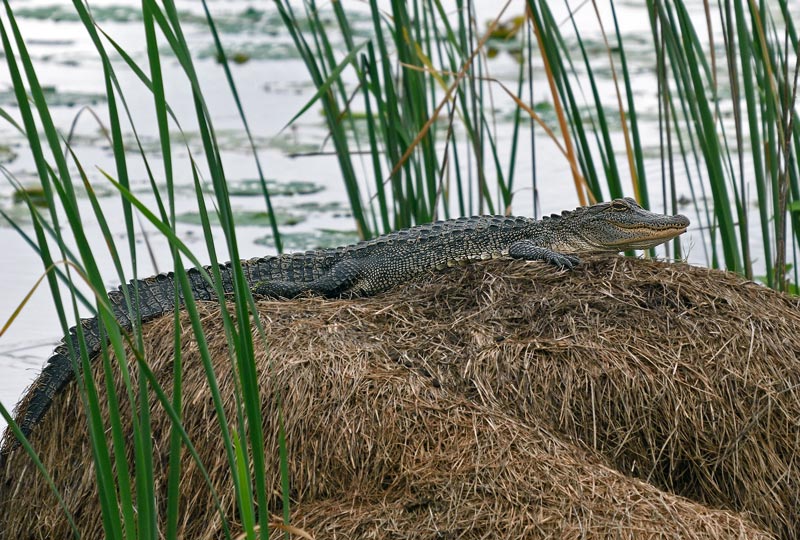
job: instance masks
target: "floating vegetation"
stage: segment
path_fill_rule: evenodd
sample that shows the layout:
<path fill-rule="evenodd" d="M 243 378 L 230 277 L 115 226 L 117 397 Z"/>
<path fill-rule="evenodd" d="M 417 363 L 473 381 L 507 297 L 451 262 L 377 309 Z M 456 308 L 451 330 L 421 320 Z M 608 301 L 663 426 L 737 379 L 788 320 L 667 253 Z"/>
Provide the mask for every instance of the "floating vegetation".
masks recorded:
<path fill-rule="evenodd" d="M 259 9 L 252 6 L 239 10 L 213 10 L 215 28 L 221 33 L 238 35 L 249 34 L 268 37 L 289 36 L 277 9 Z M 57 22 L 81 22 L 76 10 L 68 5 L 55 4 L 32 7 L 15 7 L 14 13 L 17 18 L 33 19 Z M 96 5 L 92 4 L 92 19 L 98 23 L 112 22 L 117 23 L 137 22 L 142 20 L 141 8 L 134 5 Z M 371 37 L 371 19 L 368 13 L 361 13 L 350 10 L 348 14 L 348 22 L 351 26 L 352 35 L 356 37 Z M 179 10 L 178 15 L 182 25 L 189 26 L 207 26 L 207 20 L 203 11 Z M 336 27 L 336 20 L 332 10 L 323 10 L 318 14 L 322 23 L 331 27 Z M 307 30 L 309 23 L 303 18 L 299 18 L 302 27 Z"/>
<path fill-rule="evenodd" d="M 279 60 L 298 59 L 300 56 L 296 49 L 291 43 L 275 41 L 276 42 L 244 42 L 229 46 L 230 52 L 226 52 L 228 60 L 237 64 L 241 64 L 251 60 Z M 193 53 L 194 57 L 200 59 L 206 59 L 213 58 L 220 63 L 222 59 L 215 45 L 212 43 L 205 47 L 200 48 Z"/>
<path fill-rule="evenodd" d="M 239 209 L 234 209 L 236 226 L 241 227 L 255 226 L 262 227 L 268 227 L 270 224 L 270 212 Z M 306 219 L 303 216 L 280 210 L 276 210 L 275 218 L 280 226 L 289 226 L 301 223 Z M 182 213 L 176 216 L 177 221 L 185 224 L 196 225 L 202 225 L 201 214 L 196 211 L 191 211 Z M 213 225 L 219 225 L 220 221 L 216 212 L 211 212 L 207 215 L 209 222 Z"/>
<path fill-rule="evenodd" d="M 524 15 L 518 15 L 500 23 L 494 28 L 489 37 L 487 44 L 487 54 L 488 58 L 495 58 L 501 52 L 506 52 L 513 56 L 518 62 L 522 62 L 523 40 L 524 34 L 519 31 L 524 28 L 526 19 Z M 487 22 L 487 27 L 491 24 Z"/>
<path fill-rule="evenodd" d="M 43 188 L 37 184 L 32 186 L 25 186 L 16 188 L 12 195 L 12 201 L 17 205 L 29 202 L 35 206 L 40 207 L 48 207 L 47 198 Z"/>
<path fill-rule="evenodd" d="M 27 40 L 27 44 L 30 45 L 44 46 L 61 47 L 71 46 L 75 44 L 75 40 L 70 39 L 50 38 L 31 38 Z"/>
<path fill-rule="evenodd" d="M 66 5 L 53 4 L 27 8 L 15 7 L 14 13 L 17 18 L 23 18 L 45 20 L 56 22 L 79 22 L 80 18 L 76 10 Z M 92 18 L 97 22 L 130 22 L 142 20 L 141 11 L 139 7 L 119 5 L 113 6 L 92 5 Z"/>
<path fill-rule="evenodd" d="M 267 179 L 266 184 L 270 196 L 285 196 L 308 195 L 318 193 L 325 189 L 324 185 L 309 181 L 297 180 L 279 182 L 272 179 Z M 263 197 L 261 180 L 254 178 L 231 180 L 227 183 L 229 196 L 236 197 Z M 137 194 L 145 194 L 152 193 L 152 187 L 149 182 L 141 181 L 134 184 L 132 191 Z M 187 183 L 180 183 L 173 186 L 176 192 L 194 193 L 194 186 Z M 320 203 L 309 202 L 297 205 L 292 208 L 302 208 L 306 211 L 314 211 L 317 207 L 324 208 Z M 330 207 L 331 211 L 341 209 L 341 204 L 337 202 L 324 203 L 325 208 Z M 204 183 L 203 188 L 206 193 L 213 194 L 213 186 Z M 160 191 L 166 191 L 166 184 L 158 183 L 156 188 Z"/>
<path fill-rule="evenodd" d="M 251 59 L 251 55 L 247 53 L 241 52 L 233 52 L 226 55 L 228 60 L 236 64 L 242 64 L 247 63 Z M 216 59 L 218 63 L 223 63 L 223 55 L 218 52 L 216 55 Z"/>
<path fill-rule="evenodd" d="M 313 94 L 315 89 L 311 83 L 307 81 L 293 80 L 281 80 L 277 81 L 268 81 L 264 83 L 263 88 L 265 92 L 275 94 L 289 94 L 298 95 L 307 92 Z"/>
<path fill-rule="evenodd" d="M 555 132 L 559 132 L 558 125 L 558 118 L 553 105 L 551 101 L 545 100 L 534 103 L 531 107 L 542 120 Z M 514 109 L 508 109 L 499 114 L 498 119 L 505 122 L 513 122 L 518 112 Z"/>
<path fill-rule="evenodd" d="M 94 105 L 107 102 L 105 94 L 85 92 L 63 91 L 59 91 L 55 86 L 45 86 L 42 89 L 49 106 L 56 107 L 60 106 L 69 107 L 88 105 Z M 12 90 L 0 91 L 0 105 L 15 105 L 17 102 L 16 96 Z"/>
<path fill-rule="evenodd" d="M 284 27 L 277 10 L 265 10 L 252 7 L 248 7 L 240 11 L 214 14 L 214 23 L 219 32 L 231 34 L 249 33 L 272 37 L 285 34 Z M 206 24 L 205 17 L 190 21 Z"/>
<path fill-rule="evenodd" d="M 218 31 L 225 34 L 252 34 L 261 37 L 289 36 L 277 9 L 261 9 L 253 7 L 248 7 L 240 11 L 214 12 L 214 23 Z M 369 13 L 361 13 L 350 10 L 348 14 L 348 23 L 351 27 L 352 35 L 356 37 L 371 37 L 371 19 Z M 333 28 L 337 25 L 334 13 L 329 9 L 321 9 L 317 13 L 319 20 L 323 25 Z M 187 13 L 181 15 L 181 21 L 185 24 L 190 23 L 206 24 L 205 16 L 200 14 Z M 306 30 L 309 26 L 309 21 L 303 17 L 298 17 L 298 26 Z"/>
<path fill-rule="evenodd" d="M 18 156 L 16 152 L 8 145 L 0 144 L 0 163 L 9 163 L 15 160 Z"/>
<path fill-rule="evenodd" d="M 64 91 L 60 91 L 55 87 L 43 87 L 44 94 L 47 101 L 50 106 L 61 106 L 72 107 L 80 105 L 95 105 L 101 103 L 105 103 L 107 98 L 105 94 Z"/>
<path fill-rule="evenodd" d="M 349 217 L 349 207 L 346 208 L 340 201 L 317 202 L 312 201 L 297 204 L 292 206 L 293 211 L 302 210 L 309 213 L 322 213 L 339 212 L 344 211 Z"/>
<path fill-rule="evenodd" d="M 283 247 L 286 251 L 303 251 L 315 249 L 324 249 L 342 246 L 358 242 L 360 238 L 355 230 L 340 230 L 321 228 L 310 231 L 298 232 L 281 232 L 281 239 Z M 255 244 L 271 247 L 275 246 L 274 238 L 269 234 L 254 240 Z"/>
<path fill-rule="evenodd" d="M 269 179 L 266 182 L 267 188 L 271 196 L 288 196 L 314 194 L 325 190 L 324 186 L 310 181 L 295 180 L 286 182 L 280 182 Z M 228 193 L 232 196 L 264 196 L 260 179 L 242 179 L 228 182 Z"/>
<path fill-rule="evenodd" d="M 302 141 L 296 136 L 290 136 L 282 135 L 269 138 L 268 141 L 268 146 L 273 149 L 279 150 L 288 155 L 310 153 L 320 151 L 321 144 Z"/>
<path fill-rule="evenodd" d="M 285 34 L 285 27 L 280 15 L 276 9 L 265 10 L 251 7 L 238 12 L 214 13 L 214 21 L 218 30 L 225 33 L 238 34 L 246 32 L 262 35 L 276 36 Z M 347 22 L 352 36 L 366 38 L 373 36 L 371 15 L 367 12 L 347 10 Z M 336 16 L 331 9 L 321 8 L 316 11 L 317 22 L 328 28 L 337 28 Z M 295 20 L 299 29 L 305 31 L 311 27 L 309 20 L 300 14 Z"/>
<path fill-rule="evenodd" d="M 302 141 L 292 134 L 283 134 L 276 136 L 265 136 L 253 135 L 253 143 L 257 149 L 274 149 L 287 154 L 312 152 L 320 150 L 320 142 L 313 143 Z M 251 154 L 250 142 L 244 130 L 222 129 L 216 132 L 218 148 L 226 152 Z M 179 146 L 188 145 L 191 152 L 203 153 L 202 138 L 198 132 L 187 132 L 172 131 L 169 136 Z M 139 142 L 143 151 L 147 154 L 156 156 L 161 154 L 161 144 L 158 138 L 154 136 L 140 135 Z M 74 134 L 73 143 L 78 142 L 88 145 L 107 144 L 100 136 L 87 136 L 83 134 Z M 125 149 L 131 152 L 139 152 L 139 146 L 131 134 L 125 134 L 124 139 Z"/>
<path fill-rule="evenodd" d="M 521 31 L 527 18 L 523 15 L 516 15 L 496 25 L 489 36 L 489 42 L 494 43 L 498 41 L 507 41 L 515 39 L 521 39 L 520 29 Z M 492 21 L 488 21 L 486 25 L 488 29 Z"/>

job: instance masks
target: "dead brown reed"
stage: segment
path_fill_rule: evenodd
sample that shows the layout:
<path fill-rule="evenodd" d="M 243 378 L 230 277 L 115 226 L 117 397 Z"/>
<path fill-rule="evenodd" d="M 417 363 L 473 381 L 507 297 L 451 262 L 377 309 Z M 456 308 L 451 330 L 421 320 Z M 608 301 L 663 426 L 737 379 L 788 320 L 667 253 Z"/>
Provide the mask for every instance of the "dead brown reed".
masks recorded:
<path fill-rule="evenodd" d="M 456 269 L 374 298 L 351 300 L 304 299 L 258 303 L 271 349 L 259 343 L 257 359 L 263 398 L 273 512 L 280 513 L 276 395 L 283 401 L 291 473 L 293 525 L 321 538 L 800 538 L 800 492 L 797 460 L 800 455 L 800 310 L 796 301 L 724 272 L 615 257 L 592 260 L 570 273 L 557 273 L 542 265 L 497 261 Z M 91 459 L 79 398 L 73 385 L 55 404 L 32 438 L 87 538 L 103 538 Z M 70 534 L 53 498 L 23 452 L 16 451 L 0 473 L 0 538 L 61 538 Z M 201 455 L 235 530 L 238 525 L 228 469 L 206 382 L 188 322 L 183 321 L 185 426 Z M 183 468 L 180 533 L 186 538 L 219 538 L 221 524 L 201 475 L 186 454 Z M 222 395 L 233 419 L 235 385 L 217 309 L 209 304 L 202 311 Z M 168 316 L 146 325 L 147 361 L 167 389 L 172 371 L 172 318 Z M 157 404 L 152 409 L 158 497 L 165 498 L 169 420 Z"/>

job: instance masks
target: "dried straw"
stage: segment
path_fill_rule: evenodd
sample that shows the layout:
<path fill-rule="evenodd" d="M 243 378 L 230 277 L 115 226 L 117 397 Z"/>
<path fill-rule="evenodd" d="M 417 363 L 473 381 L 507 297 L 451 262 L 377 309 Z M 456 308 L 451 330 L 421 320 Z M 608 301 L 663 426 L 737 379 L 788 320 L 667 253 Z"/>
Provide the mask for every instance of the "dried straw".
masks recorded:
<path fill-rule="evenodd" d="M 446 272 L 374 298 L 351 300 L 304 299 L 258 303 L 270 345 L 269 354 L 259 341 L 256 361 L 263 398 L 272 513 L 280 514 L 276 394 L 283 400 L 291 476 L 293 525 L 321 538 L 800 538 L 800 395 L 800 310 L 796 301 L 730 274 L 698 268 L 618 258 L 593 259 L 571 273 L 557 273 L 542 265 L 494 261 Z M 32 437 L 86 538 L 103 538 L 92 463 L 79 400 L 73 384 L 57 401 Z M 70 532 L 48 489 L 23 452 L 16 451 L 0 473 L 0 538 L 66 538 Z M 188 321 L 183 320 L 185 426 L 210 473 L 235 533 L 240 531 L 228 469 L 208 389 Z M 184 451 L 179 532 L 186 538 L 219 538 L 221 523 L 198 469 Z M 229 420 L 234 418 L 235 383 L 217 307 L 207 303 L 201 310 Z M 145 326 L 146 358 L 165 388 L 171 387 L 173 319 L 166 316 Z M 152 406 L 157 496 L 164 506 L 169 420 L 158 405 Z"/>

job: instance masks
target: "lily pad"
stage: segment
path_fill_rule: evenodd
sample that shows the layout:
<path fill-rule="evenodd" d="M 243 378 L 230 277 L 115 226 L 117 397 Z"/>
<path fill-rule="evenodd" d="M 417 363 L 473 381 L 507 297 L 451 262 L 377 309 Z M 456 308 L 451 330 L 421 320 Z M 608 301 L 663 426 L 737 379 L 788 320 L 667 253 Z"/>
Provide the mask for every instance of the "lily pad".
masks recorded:
<path fill-rule="evenodd" d="M 12 195 L 12 199 L 15 204 L 22 204 L 29 201 L 35 206 L 42 207 L 48 207 L 48 201 L 44 189 L 40 186 L 31 186 L 27 187 L 16 188 Z"/>
<path fill-rule="evenodd" d="M 47 20 L 55 22 L 77 22 L 81 20 L 76 10 L 65 5 L 58 5 L 54 4 L 34 7 L 22 8 L 15 8 L 14 13 L 16 18 L 25 18 L 43 20 Z M 112 5 L 110 6 L 92 6 L 92 17 L 97 22 L 128 22 L 141 20 L 141 10 L 133 6 Z"/>
<path fill-rule="evenodd" d="M 352 244 L 359 241 L 358 233 L 353 230 L 316 229 L 312 231 L 281 233 L 281 238 L 285 251 L 302 251 L 316 249 L 323 249 L 337 247 Z M 269 234 L 254 241 L 258 245 L 274 247 L 275 243 L 272 235 Z"/>
<path fill-rule="evenodd" d="M 310 153 L 320 151 L 320 145 L 318 141 L 317 143 L 300 141 L 298 137 L 283 135 L 272 137 L 268 140 L 267 145 L 269 147 L 283 152 L 288 155 Z"/>
<path fill-rule="evenodd" d="M 18 156 L 16 152 L 8 145 L 0 144 L 0 163 L 9 163 L 14 161 Z"/>
<path fill-rule="evenodd" d="M 243 52 L 226 52 L 227 59 L 235 64 L 243 64 L 249 61 L 251 58 L 250 54 Z M 216 59 L 218 63 L 222 63 L 223 59 L 223 55 L 218 52 L 216 55 Z"/>
<path fill-rule="evenodd" d="M 257 149 L 274 149 L 286 154 L 305 153 L 320 151 L 320 142 L 306 142 L 310 136 L 303 140 L 293 134 L 283 134 L 276 136 L 253 136 L 253 143 Z M 231 153 L 252 155 L 250 142 L 244 129 L 221 129 L 216 132 L 218 146 L 220 150 Z M 182 146 L 186 143 L 193 153 L 199 154 L 204 151 L 202 138 L 199 132 L 185 131 L 187 132 L 171 131 L 170 137 L 174 144 Z M 156 156 L 161 154 L 161 140 L 156 136 L 140 135 L 139 143 L 146 154 Z M 107 145 L 107 141 L 98 136 L 88 137 L 77 133 L 72 140 L 80 140 L 82 144 L 94 144 Z M 123 138 L 125 150 L 138 154 L 139 148 L 132 134 L 126 133 Z M 5 94 L 0 91 L 0 104 L 3 104 Z"/>
<path fill-rule="evenodd" d="M 277 41 L 275 42 L 265 42 L 253 43 L 249 42 L 239 43 L 233 46 L 229 46 L 226 55 L 229 61 L 237 64 L 241 64 L 251 60 L 283 60 L 300 58 L 300 54 L 290 41 L 283 42 Z M 193 55 L 198 59 L 207 59 L 212 58 L 221 63 L 221 60 L 218 49 L 213 43 L 207 46 L 194 51 Z"/>
<path fill-rule="evenodd" d="M 26 40 L 26 41 L 29 46 L 32 45 L 52 47 L 65 47 L 70 46 L 75 44 L 75 40 L 70 39 L 50 38 L 30 38 Z"/>
<path fill-rule="evenodd" d="M 101 103 L 105 103 L 107 98 L 104 94 L 94 93 L 74 92 L 60 91 L 55 87 L 51 86 L 47 86 L 42 89 L 48 105 L 52 107 L 60 106 L 67 107 L 73 107 L 79 105 L 95 105 Z M 0 91 L 0 104 L 17 104 L 17 95 L 10 90 Z"/>
<path fill-rule="evenodd" d="M 326 189 L 322 185 L 309 181 L 296 180 L 285 182 L 278 182 L 267 178 L 266 183 L 270 196 L 283 196 L 304 195 L 317 193 Z M 228 191 L 231 196 L 263 196 L 262 186 L 260 179 L 242 179 L 229 182 L 228 187 Z"/>
<path fill-rule="evenodd" d="M 250 226 L 267 227 L 271 224 L 269 212 L 263 211 L 259 211 L 234 209 L 235 221 L 236 225 L 244 227 Z M 298 224 L 306 220 L 302 216 L 278 210 L 275 215 L 278 225 L 283 226 L 289 226 Z M 196 211 L 182 213 L 176 216 L 177 221 L 185 224 L 198 225 L 202 224 L 200 213 Z M 220 223 L 219 218 L 216 212 L 210 212 L 208 215 L 209 222 L 213 225 L 217 225 Z"/>
<path fill-rule="evenodd" d="M 322 213 L 339 212 L 345 209 L 349 214 L 349 210 L 339 201 L 333 201 L 321 202 L 309 201 L 292 205 L 292 209 L 295 211 L 301 210 L 308 213 Z"/>

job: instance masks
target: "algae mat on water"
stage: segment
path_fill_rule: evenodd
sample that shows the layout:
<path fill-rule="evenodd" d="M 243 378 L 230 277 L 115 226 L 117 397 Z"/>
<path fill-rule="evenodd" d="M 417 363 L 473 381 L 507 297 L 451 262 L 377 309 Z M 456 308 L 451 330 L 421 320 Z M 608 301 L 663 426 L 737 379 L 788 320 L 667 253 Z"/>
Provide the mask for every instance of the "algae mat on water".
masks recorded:
<path fill-rule="evenodd" d="M 270 342 L 270 356 L 256 339 L 269 467 L 268 493 L 281 493 L 278 466 L 278 425 L 273 392 L 281 391 L 291 479 L 292 523 L 319 538 L 798 538 L 800 523 L 798 456 L 800 452 L 800 311 L 797 301 L 725 272 L 615 257 L 588 261 L 572 272 L 556 272 L 543 265 L 494 260 L 426 277 L 407 287 L 366 299 L 262 301 L 257 304 Z M 32 439 L 87 539 L 104 537 L 79 399 L 74 384 L 58 398 Z M 23 453 L 15 451 L 0 474 L 0 538 L 67 537 L 70 531 L 47 487 Z M 203 459 L 235 533 L 239 530 L 228 470 L 204 374 L 188 321 L 183 319 L 184 422 Z M 187 538 L 219 538 L 221 521 L 197 466 L 184 455 L 179 534 Z M 217 306 L 204 304 L 201 313 L 230 420 L 234 418 L 234 380 Z M 145 325 L 146 359 L 166 389 L 171 387 L 173 323 L 171 315 Z M 166 493 L 169 422 L 159 405 L 152 406 L 157 498 Z M 123 424 L 130 428 L 130 412 L 123 401 Z M 277 496 L 271 512 L 280 513 Z"/>

